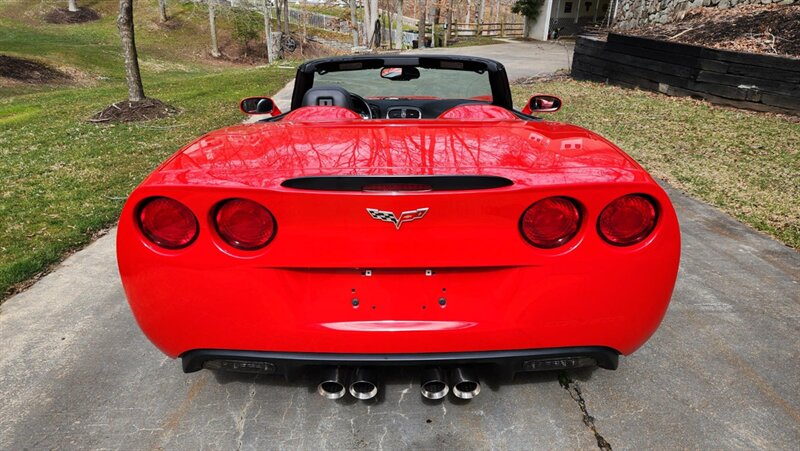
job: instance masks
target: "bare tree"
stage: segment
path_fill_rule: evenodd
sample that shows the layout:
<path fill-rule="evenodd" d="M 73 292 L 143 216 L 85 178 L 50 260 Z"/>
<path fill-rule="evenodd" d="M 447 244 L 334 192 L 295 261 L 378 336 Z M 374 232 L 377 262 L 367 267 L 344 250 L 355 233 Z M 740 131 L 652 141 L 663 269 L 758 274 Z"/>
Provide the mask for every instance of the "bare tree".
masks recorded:
<path fill-rule="evenodd" d="M 265 33 L 266 47 L 268 62 L 271 63 L 273 62 L 273 54 L 271 34 L 271 16 L 269 4 L 268 0 L 262 0 L 262 11 L 264 18 L 264 27 Z"/>
<path fill-rule="evenodd" d="M 68 0 L 68 11 L 73 12 L 77 12 L 78 10 L 77 3 L 76 5 L 76 0 Z"/>
<path fill-rule="evenodd" d="M 365 0 L 364 5 L 365 13 L 364 11 L 365 30 L 367 46 L 372 48 L 376 47 L 377 40 L 375 35 L 376 31 L 376 23 L 378 20 L 378 0 Z"/>
<path fill-rule="evenodd" d="M 283 0 L 284 18 L 283 16 L 284 21 L 283 24 L 282 31 L 285 35 L 289 33 L 289 5 L 288 0 Z"/>
<path fill-rule="evenodd" d="M 209 22 L 210 27 L 211 43 L 211 54 L 215 59 L 221 56 L 218 46 L 217 38 L 216 21 L 215 0 L 208 0 Z"/>
<path fill-rule="evenodd" d="M 168 18 L 166 10 L 166 0 L 158 0 L 159 12 L 160 20 L 161 22 L 165 22 L 169 19 Z"/>
<path fill-rule="evenodd" d="M 403 43 L 403 0 L 395 0 L 396 10 L 396 34 L 395 49 L 402 49 Z"/>
<path fill-rule="evenodd" d="M 351 24 L 352 29 L 353 47 L 357 47 L 359 43 L 358 34 L 358 29 L 356 15 L 356 0 L 350 0 L 349 2 L 350 6 Z"/>
<path fill-rule="evenodd" d="M 421 48 L 425 47 L 426 22 L 427 4 L 427 0 L 418 0 L 418 13 L 419 17 L 418 22 L 418 31 L 419 35 L 418 42 L 418 47 Z"/>
<path fill-rule="evenodd" d="M 483 27 L 484 20 L 485 4 L 485 0 L 480 0 L 479 7 L 477 14 L 477 33 L 475 34 L 481 35 L 483 34 L 482 25 Z"/>
<path fill-rule="evenodd" d="M 145 97 L 138 62 L 138 58 L 135 44 L 133 14 L 133 0 L 120 0 L 120 11 L 117 22 L 123 49 L 127 86 L 128 84 L 128 96 L 130 101 L 142 101 Z"/>

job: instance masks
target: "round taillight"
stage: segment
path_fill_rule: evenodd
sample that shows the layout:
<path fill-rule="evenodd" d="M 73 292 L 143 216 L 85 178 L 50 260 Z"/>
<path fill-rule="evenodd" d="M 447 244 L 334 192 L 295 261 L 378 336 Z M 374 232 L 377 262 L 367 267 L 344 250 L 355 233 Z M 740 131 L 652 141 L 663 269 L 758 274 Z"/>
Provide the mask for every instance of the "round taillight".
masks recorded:
<path fill-rule="evenodd" d="M 617 198 L 604 208 L 599 217 L 598 224 L 598 230 L 601 236 L 608 242 L 614 245 L 625 246 L 637 243 L 646 238 L 654 229 L 657 217 L 656 207 L 649 197 L 639 194 L 632 194 Z"/>
<path fill-rule="evenodd" d="M 536 202 L 525 211 L 520 222 L 521 231 L 524 237 L 534 246 L 542 248 L 555 248 L 568 242 L 576 235 L 580 227 L 581 217 L 580 211 L 575 201 L 564 197 L 549 197 Z"/>
<path fill-rule="evenodd" d="M 268 209 L 253 201 L 244 199 L 230 199 L 222 203 L 216 211 L 215 220 L 217 230 L 221 238 L 230 245 L 236 248 L 244 250 L 254 250 L 264 247 L 273 238 L 276 228 L 274 218 Z"/>
<path fill-rule="evenodd" d="M 186 247 L 193 242 L 198 233 L 198 222 L 195 216 L 188 207 L 173 199 L 165 197 L 154 197 L 144 201 L 138 211 L 138 220 L 140 228 L 145 237 L 160 247 L 171 249 L 178 249 Z"/>

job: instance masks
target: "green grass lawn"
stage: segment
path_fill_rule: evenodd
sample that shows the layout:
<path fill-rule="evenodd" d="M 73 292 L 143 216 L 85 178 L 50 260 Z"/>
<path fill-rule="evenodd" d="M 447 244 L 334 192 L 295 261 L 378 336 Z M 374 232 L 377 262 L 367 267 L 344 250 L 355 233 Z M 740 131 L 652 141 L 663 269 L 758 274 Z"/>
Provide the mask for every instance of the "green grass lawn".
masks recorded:
<path fill-rule="evenodd" d="M 0 7 L 0 47 L 2 53 L 31 58 L 82 72 L 80 82 L 74 86 L 47 87 L 17 84 L 0 88 L 0 172 L 4 181 L 0 193 L 0 300 L 14 286 L 40 272 L 72 250 L 90 241 L 94 233 L 113 224 L 129 192 L 162 161 L 184 144 L 210 130 L 242 121 L 236 102 L 244 96 L 274 93 L 295 75 L 293 69 L 236 67 L 228 63 L 217 64 L 197 57 L 205 52 L 205 36 L 197 36 L 196 31 L 204 16 L 192 18 L 190 9 L 171 9 L 184 23 L 183 28 L 167 31 L 150 25 L 147 10 L 137 22 L 137 38 L 146 94 L 182 109 L 177 117 L 142 123 L 107 125 L 95 125 L 85 121 L 88 117 L 112 103 L 127 98 L 122 61 L 113 16 L 105 15 L 101 21 L 79 25 L 33 25 L 22 20 L 34 20 L 15 11 L 22 19 L 16 20 L 5 13 L 16 5 L 8 4 Z M 159 41 L 183 44 L 183 49 L 158 45 Z M 97 2 L 97 7 L 107 7 L 107 2 Z"/>
<path fill-rule="evenodd" d="M 548 119 L 573 123 L 594 131 L 613 141 L 641 164 L 653 175 L 699 199 L 718 207 L 745 223 L 778 239 L 791 247 L 800 248 L 800 122 L 781 116 L 716 107 L 687 98 L 672 98 L 658 94 L 603 85 L 598 83 L 567 80 L 555 80 L 528 85 L 512 87 L 516 105 L 523 105 L 532 93 L 550 93 L 562 97 L 565 105 L 560 112 L 544 116 Z"/>

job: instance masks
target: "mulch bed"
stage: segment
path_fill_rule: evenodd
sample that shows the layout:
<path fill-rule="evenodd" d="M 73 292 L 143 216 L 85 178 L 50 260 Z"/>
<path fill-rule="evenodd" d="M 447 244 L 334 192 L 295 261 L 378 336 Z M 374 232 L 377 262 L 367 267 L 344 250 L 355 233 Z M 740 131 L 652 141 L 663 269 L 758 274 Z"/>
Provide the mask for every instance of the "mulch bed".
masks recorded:
<path fill-rule="evenodd" d="M 89 122 L 98 123 L 126 122 L 145 121 L 173 116 L 179 113 L 178 109 L 159 100 L 147 98 L 140 101 L 123 101 L 112 104 L 88 119 Z"/>
<path fill-rule="evenodd" d="M 100 14 L 89 8 L 83 7 L 79 7 L 77 12 L 71 12 L 66 8 L 59 8 L 52 10 L 45 14 L 43 18 L 45 22 L 53 24 L 72 24 L 83 23 L 93 21 L 101 18 Z"/>
<path fill-rule="evenodd" d="M 723 10 L 712 8 L 698 8 L 689 11 L 682 20 L 662 25 L 655 25 L 623 31 L 627 34 L 728 50 L 752 53 L 774 54 L 800 58 L 800 5 L 747 5 Z"/>
<path fill-rule="evenodd" d="M 40 84 L 65 82 L 71 79 L 69 75 L 47 65 L 31 60 L 3 55 L 0 55 L 0 76 L 25 83 Z"/>

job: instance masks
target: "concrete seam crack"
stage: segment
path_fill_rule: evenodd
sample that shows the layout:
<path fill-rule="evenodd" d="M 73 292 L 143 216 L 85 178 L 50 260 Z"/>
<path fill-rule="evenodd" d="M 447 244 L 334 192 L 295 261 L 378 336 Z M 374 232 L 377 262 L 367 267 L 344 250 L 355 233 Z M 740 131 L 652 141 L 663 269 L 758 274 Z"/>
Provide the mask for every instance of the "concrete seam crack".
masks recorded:
<path fill-rule="evenodd" d="M 596 425 L 594 417 L 590 415 L 587 408 L 585 399 L 583 397 L 580 387 L 567 373 L 561 372 L 558 377 L 559 383 L 570 395 L 571 398 L 578 404 L 583 416 L 583 421 L 593 434 L 596 440 L 598 448 L 604 451 L 612 451 L 612 446 L 599 432 Z"/>

